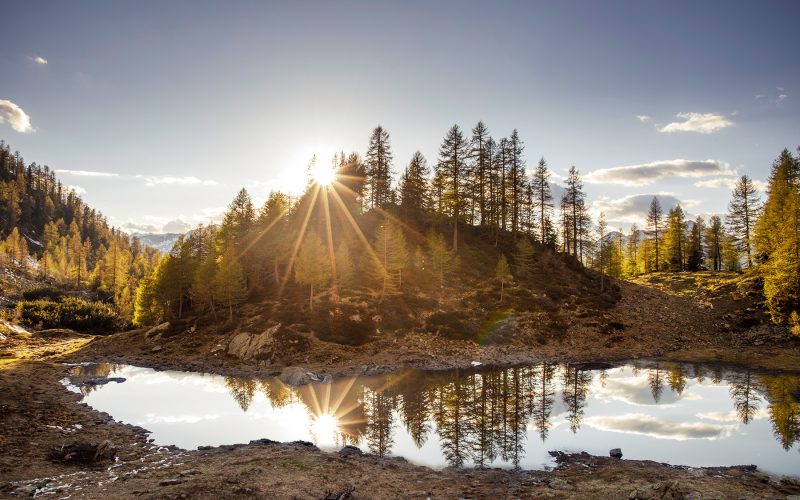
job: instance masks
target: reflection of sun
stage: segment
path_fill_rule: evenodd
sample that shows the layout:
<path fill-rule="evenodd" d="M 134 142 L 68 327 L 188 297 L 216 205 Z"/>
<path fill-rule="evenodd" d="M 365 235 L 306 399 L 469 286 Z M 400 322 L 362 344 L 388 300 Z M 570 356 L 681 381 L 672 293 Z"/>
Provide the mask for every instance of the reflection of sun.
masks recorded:
<path fill-rule="evenodd" d="M 338 431 L 339 423 L 336 417 L 328 413 L 325 413 L 314 418 L 311 424 L 311 434 L 323 443 L 330 442 L 332 445 L 336 438 Z"/>

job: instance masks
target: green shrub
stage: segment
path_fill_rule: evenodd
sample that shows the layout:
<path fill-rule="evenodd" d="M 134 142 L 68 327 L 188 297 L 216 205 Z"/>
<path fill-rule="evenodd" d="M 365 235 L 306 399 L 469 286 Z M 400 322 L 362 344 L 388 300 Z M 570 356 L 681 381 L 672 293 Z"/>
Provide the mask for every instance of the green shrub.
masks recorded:
<path fill-rule="evenodd" d="M 112 333 L 122 328 L 122 321 L 112 307 L 101 302 L 90 302 L 75 298 L 64 298 L 59 301 L 38 300 L 19 302 L 18 309 L 22 323 L 32 327 L 51 328 L 69 328 L 80 332 L 93 333 Z"/>
<path fill-rule="evenodd" d="M 23 299 L 27 301 L 34 301 L 47 299 L 53 301 L 58 301 L 66 296 L 66 292 L 62 290 L 52 287 L 39 287 L 22 292 Z"/>

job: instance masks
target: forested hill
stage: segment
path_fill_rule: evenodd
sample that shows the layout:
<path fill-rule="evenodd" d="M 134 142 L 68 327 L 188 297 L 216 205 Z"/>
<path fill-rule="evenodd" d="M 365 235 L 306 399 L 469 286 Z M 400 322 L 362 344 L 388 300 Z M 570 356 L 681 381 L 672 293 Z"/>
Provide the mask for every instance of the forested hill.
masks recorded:
<path fill-rule="evenodd" d="M 139 241 L 111 227 L 101 213 L 85 204 L 75 191 L 65 186 L 48 167 L 26 162 L 18 152 L 12 153 L 6 142 L 0 141 L 0 234 L 2 238 L 2 251 L 0 255 L 4 266 L 17 266 L 20 271 L 31 274 L 45 283 L 69 290 L 90 290 L 112 307 L 119 316 L 123 325 L 132 319 L 135 293 L 141 278 L 151 271 L 158 259 L 158 251 L 143 246 Z"/>

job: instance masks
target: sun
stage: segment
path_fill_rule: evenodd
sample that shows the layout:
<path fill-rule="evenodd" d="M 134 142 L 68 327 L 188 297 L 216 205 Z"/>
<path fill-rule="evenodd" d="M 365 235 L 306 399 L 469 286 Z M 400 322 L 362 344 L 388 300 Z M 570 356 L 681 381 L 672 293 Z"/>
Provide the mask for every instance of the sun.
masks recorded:
<path fill-rule="evenodd" d="M 314 182 L 322 186 L 329 186 L 333 183 L 336 178 L 336 172 L 329 166 L 317 164 L 314 167 L 311 173 Z"/>

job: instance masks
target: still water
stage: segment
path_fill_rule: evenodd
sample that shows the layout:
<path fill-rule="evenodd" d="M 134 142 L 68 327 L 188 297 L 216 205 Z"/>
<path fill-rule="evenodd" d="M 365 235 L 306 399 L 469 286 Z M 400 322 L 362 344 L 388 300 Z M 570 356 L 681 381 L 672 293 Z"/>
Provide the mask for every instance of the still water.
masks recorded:
<path fill-rule="evenodd" d="M 442 372 L 407 371 L 386 376 L 363 376 L 294 388 L 273 379 L 253 379 L 105 364 L 74 367 L 74 375 L 125 377 L 125 382 L 78 388 L 84 393 L 86 403 L 110 414 L 116 419 L 149 429 L 156 443 L 191 449 L 203 445 L 245 443 L 252 439 L 267 438 L 278 441 L 306 440 L 330 451 L 350 443 L 374 454 L 401 456 L 414 463 L 439 468 L 449 466 L 475 466 L 539 468 L 552 464 L 548 450 L 582 451 L 605 456 L 611 448 L 622 448 L 624 457 L 695 466 L 753 464 L 772 474 L 800 475 L 800 375 L 764 373 L 676 363 L 646 363 L 622 365 L 603 370 L 547 363 L 513 368 Z"/>

